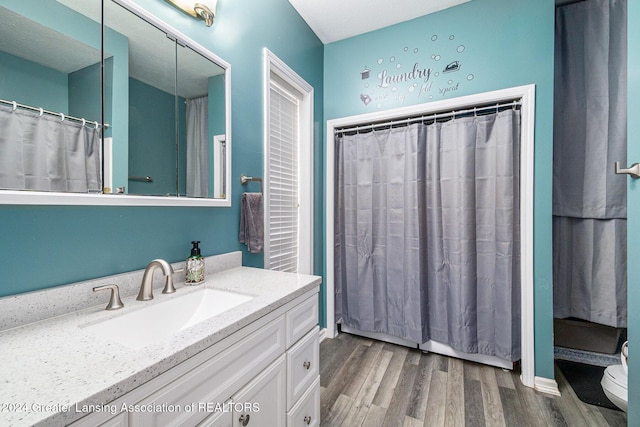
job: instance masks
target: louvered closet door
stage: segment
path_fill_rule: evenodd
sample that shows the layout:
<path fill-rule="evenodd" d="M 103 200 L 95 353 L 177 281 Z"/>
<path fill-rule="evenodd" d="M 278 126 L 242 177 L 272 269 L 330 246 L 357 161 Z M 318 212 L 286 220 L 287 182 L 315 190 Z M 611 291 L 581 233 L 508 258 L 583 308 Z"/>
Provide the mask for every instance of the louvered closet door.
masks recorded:
<path fill-rule="evenodd" d="M 284 82 L 274 76 L 270 82 L 269 121 L 269 131 L 267 169 L 268 183 L 265 224 L 267 249 L 265 267 L 269 269 L 291 272 L 298 272 L 299 212 L 299 158 L 298 154 L 299 134 L 299 107 L 301 96 Z"/>

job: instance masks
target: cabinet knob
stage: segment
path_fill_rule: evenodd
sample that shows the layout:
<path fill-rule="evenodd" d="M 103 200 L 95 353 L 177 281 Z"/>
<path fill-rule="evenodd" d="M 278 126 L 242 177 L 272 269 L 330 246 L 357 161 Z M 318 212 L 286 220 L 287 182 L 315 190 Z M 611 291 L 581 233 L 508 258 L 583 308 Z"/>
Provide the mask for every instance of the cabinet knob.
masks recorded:
<path fill-rule="evenodd" d="M 304 423 L 308 425 L 310 425 L 311 421 L 311 417 L 309 416 L 305 416 L 304 419 Z"/>
<path fill-rule="evenodd" d="M 303 363 L 303 367 L 307 369 L 308 370 L 310 369 L 311 363 L 310 361 L 306 361 Z"/>
<path fill-rule="evenodd" d="M 239 421 L 242 426 L 245 427 L 249 424 L 250 419 L 250 415 L 248 414 L 243 414 L 239 417 Z"/>

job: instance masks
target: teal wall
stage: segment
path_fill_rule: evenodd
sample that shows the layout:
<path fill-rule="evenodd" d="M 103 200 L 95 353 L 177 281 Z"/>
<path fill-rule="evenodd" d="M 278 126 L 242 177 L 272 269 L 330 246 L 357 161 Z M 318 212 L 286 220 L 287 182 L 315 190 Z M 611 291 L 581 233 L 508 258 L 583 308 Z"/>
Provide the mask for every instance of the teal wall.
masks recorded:
<path fill-rule="evenodd" d="M 238 243 L 240 195 L 244 189 L 239 183 L 240 173 L 263 176 L 262 101 L 262 48 L 266 46 L 315 88 L 315 128 L 314 177 L 315 181 L 314 272 L 322 274 L 322 214 L 323 210 L 322 189 L 322 142 L 323 45 L 286 0 L 219 0 L 217 21 L 210 28 L 173 8 L 165 2 L 154 0 L 139 0 L 139 4 L 232 64 L 232 208 L 100 207 L 0 206 L 0 257 L 3 273 L 0 295 L 10 295 L 143 268 L 153 258 L 164 258 L 171 262 L 183 260 L 190 254 L 191 240 L 200 240 L 202 252 L 205 256 L 243 249 L 244 265 L 263 266 L 262 254 L 247 254 L 246 247 Z M 41 12 L 42 1 L 20 0 L 25 9 L 46 16 L 47 10 Z M 114 91 L 114 114 L 118 113 L 118 106 L 128 104 L 115 96 L 119 91 Z M 119 88 L 128 85 L 128 74 L 113 84 Z M 49 19 L 52 23 L 61 18 L 58 12 L 50 12 Z M 9 0 L 0 0 L 0 4 L 7 4 Z M 114 136 L 114 147 L 119 139 Z M 30 267 L 25 267 L 25 258 Z"/>
<path fill-rule="evenodd" d="M 101 116 L 100 63 L 89 66 L 71 73 L 68 76 L 68 90 L 69 108 L 68 112 L 70 115 L 100 122 Z"/>
<path fill-rule="evenodd" d="M 0 0 L 0 5 L 5 7 L 36 22 L 44 25 L 58 32 L 80 41 L 89 47 L 95 49 L 95 62 L 100 63 L 100 25 L 89 19 L 54 1 L 30 0 Z M 22 76 L 16 76 L 17 80 L 24 79 L 29 80 L 32 86 L 21 91 L 24 102 L 39 107 L 41 106 L 46 109 L 51 105 L 51 110 L 72 114 L 68 110 L 69 106 L 69 98 L 74 96 L 68 85 L 77 83 L 82 73 L 78 74 L 69 81 L 67 75 L 35 64 L 28 65 L 21 60 L 25 66 L 22 70 Z M 46 38 L 40 42 L 47 45 L 48 50 L 54 50 L 58 47 Z M 97 74 L 98 79 L 94 83 L 95 87 L 99 88 L 100 80 Z M 63 104 L 64 108 L 54 106 L 55 102 Z M 45 100 L 39 103 L 38 98 L 44 96 Z M 60 101 L 53 101 L 54 96 L 60 97 Z M 54 84 L 59 87 L 53 91 Z M 32 103 L 28 99 L 35 99 Z M 68 25 L 72 21 L 74 25 Z M 41 67 L 38 71 L 36 67 Z"/>
<path fill-rule="evenodd" d="M 129 82 L 130 93 L 129 98 L 129 176 L 149 176 L 153 177 L 153 182 L 149 183 L 129 180 L 128 185 L 128 193 L 132 194 L 163 195 L 176 192 L 176 132 L 175 96 L 132 78 Z M 177 103 L 184 115 L 185 109 L 184 98 Z M 184 146 L 186 136 L 181 132 L 181 139 Z"/>
<path fill-rule="evenodd" d="M 0 98 L 45 109 L 91 120 L 101 121 L 100 84 L 100 63 L 67 74 L 15 56 L 0 51 Z"/>
<path fill-rule="evenodd" d="M 475 0 L 468 3 L 398 25 L 326 45 L 325 50 L 325 116 L 326 120 L 528 84 L 536 84 L 534 228 L 535 342 L 536 347 L 535 372 L 537 376 L 553 378 L 552 283 L 551 235 L 552 141 L 554 34 L 554 0 Z M 457 61 L 459 67 L 457 71 L 445 72 L 447 66 Z"/>
<path fill-rule="evenodd" d="M 628 267 L 628 313 L 629 365 L 633 368 L 629 369 L 628 426 L 640 426 L 640 369 L 636 369 L 640 364 L 640 319 L 640 311 L 635 309 L 636 303 L 640 302 L 640 264 L 637 260 L 640 253 L 640 190 L 640 180 L 629 179 L 628 190 L 628 237 L 627 241 L 629 258 Z M 640 51 L 639 47 L 640 39 L 640 0 L 628 0 L 628 130 L 628 153 L 627 157 L 629 165 L 640 161 L 640 105 Z"/>
<path fill-rule="evenodd" d="M 0 52 L 0 98 L 11 101 L 42 108 L 51 111 L 62 112 L 68 115 L 68 75 L 36 63 L 22 59 L 4 52 Z"/>

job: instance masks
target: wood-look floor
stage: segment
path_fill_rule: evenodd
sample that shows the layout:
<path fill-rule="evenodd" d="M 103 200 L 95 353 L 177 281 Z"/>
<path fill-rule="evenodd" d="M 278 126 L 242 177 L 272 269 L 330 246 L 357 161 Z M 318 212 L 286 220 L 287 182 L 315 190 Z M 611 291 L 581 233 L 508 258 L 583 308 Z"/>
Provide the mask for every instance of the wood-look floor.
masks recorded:
<path fill-rule="evenodd" d="M 320 346 L 321 426 L 411 426 L 599 426 L 626 426 L 626 413 L 584 404 L 578 399 L 560 372 L 556 369 L 556 376 L 562 396 L 555 397 L 540 393 L 522 385 L 517 371 L 510 371 L 408 348 L 347 334 L 340 334 L 336 339 L 324 339 Z"/>

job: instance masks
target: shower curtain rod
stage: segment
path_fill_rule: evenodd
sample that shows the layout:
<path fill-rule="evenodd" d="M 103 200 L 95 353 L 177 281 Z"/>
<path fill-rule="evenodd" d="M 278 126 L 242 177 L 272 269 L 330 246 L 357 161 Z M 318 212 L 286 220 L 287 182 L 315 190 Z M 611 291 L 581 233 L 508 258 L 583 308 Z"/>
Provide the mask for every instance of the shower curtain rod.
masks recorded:
<path fill-rule="evenodd" d="M 45 114 L 61 117 L 61 120 L 69 120 L 78 122 L 84 125 L 93 125 L 97 128 L 103 126 L 102 124 L 96 121 L 92 121 L 72 116 L 67 116 L 60 112 L 56 112 L 45 110 L 41 108 L 18 103 L 14 101 L 10 101 L 2 99 L 0 99 L 0 103 L 8 105 L 13 107 L 13 110 L 20 108 L 32 111 L 39 112 L 40 115 Z M 110 125 L 105 123 L 103 127 L 108 128 Z"/>
<path fill-rule="evenodd" d="M 500 109 L 515 108 L 521 105 L 521 99 L 515 99 L 513 100 L 468 108 L 460 110 L 449 110 L 439 113 L 430 113 L 425 115 L 410 117 L 399 119 L 392 119 L 387 121 L 339 128 L 334 129 L 334 134 L 349 132 L 356 132 L 362 130 L 372 130 L 378 128 L 385 128 L 397 125 L 406 125 L 412 123 L 432 120 L 436 121 L 442 118 L 455 117 L 455 116 L 473 113 L 474 115 L 479 112 L 490 110 L 496 110 L 497 113 Z"/>

